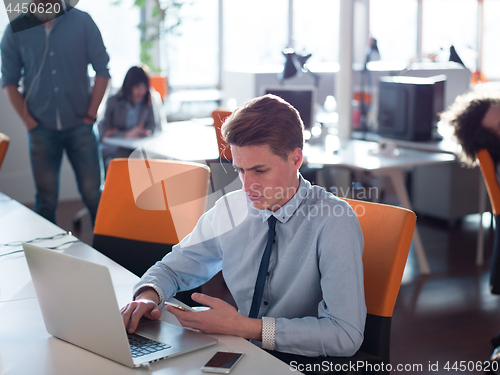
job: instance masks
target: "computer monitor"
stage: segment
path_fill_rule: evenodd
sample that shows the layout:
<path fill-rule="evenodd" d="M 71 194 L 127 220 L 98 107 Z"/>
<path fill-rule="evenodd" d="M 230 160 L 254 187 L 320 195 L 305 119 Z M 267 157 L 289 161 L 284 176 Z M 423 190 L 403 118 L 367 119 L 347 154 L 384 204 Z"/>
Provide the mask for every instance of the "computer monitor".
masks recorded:
<path fill-rule="evenodd" d="M 278 86 L 276 87 L 265 87 L 262 94 L 272 94 L 280 97 L 289 103 L 298 111 L 306 129 L 311 129 L 315 122 L 316 89 L 314 86 Z"/>
<path fill-rule="evenodd" d="M 444 87 L 446 79 L 444 74 L 428 78 L 400 76 L 392 77 L 381 77 L 379 81 L 378 110 L 378 134 L 384 137 L 414 141 L 428 141 L 432 139 L 437 124 L 439 113 L 444 110 Z"/>

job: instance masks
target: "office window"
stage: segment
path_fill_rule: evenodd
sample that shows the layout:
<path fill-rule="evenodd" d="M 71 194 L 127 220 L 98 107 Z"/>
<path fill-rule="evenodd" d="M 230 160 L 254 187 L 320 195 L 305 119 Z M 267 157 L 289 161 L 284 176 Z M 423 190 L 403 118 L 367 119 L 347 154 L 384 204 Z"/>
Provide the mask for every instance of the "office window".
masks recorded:
<path fill-rule="evenodd" d="M 0 3 L 0 35 L 3 35 L 5 29 L 9 21 L 4 7 Z"/>
<path fill-rule="evenodd" d="M 9 20 L 3 4 L 0 4 L 0 42 L 2 38 L 5 30 L 9 22 Z M 0 69 L 1 67 L 1 60 L 0 62 Z"/>
<path fill-rule="evenodd" d="M 112 1 L 92 0 L 79 1 L 76 7 L 81 10 L 90 14 L 100 30 L 108 53 L 110 57 L 110 61 L 109 65 L 111 77 L 112 86 L 116 88 L 121 87 L 125 75 L 128 69 L 132 66 L 140 63 L 140 32 L 138 27 L 140 20 L 140 13 L 139 8 L 133 5 L 133 0 L 122 0 L 120 5 L 113 5 Z M 89 70 L 93 73 L 93 69 Z"/>
<path fill-rule="evenodd" d="M 484 17 L 483 20 L 483 59 L 482 63 L 483 67 L 483 72 L 488 80 L 494 79 L 499 80 L 500 78 L 500 50 L 499 46 L 500 24 L 498 21 L 498 16 L 500 13 L 500 2 L 497 0 L 485 0 L 483 4 Z"/>
<path fill-rule="evenodd" d="M 467 67 L 472 71 L 476 70 L 477 60 L 477 0 L 424 0 L 423 5 L 423 25 L 422 52 L 424 56 L 433 54 L 437 54 L 437 61 L 448 61 L 449 57 L 449 49 L 451 45 L 454 45 L 459 56 Z"/>
<path fill-rule="evenodd" d="M 4 3 L 0 3 L 0 42 L 2 38 L 5 30 L 7 26 L 9 23 L 9 18 L 8 18 L 6 10 L 4 6 Z M 1 61 L 0 63 L 0 68 L 1 66 Z"/>
<path fill-rule="evenodd" d="M 293 16 L 294 24 L 294 43 L 296 51 L 301 54 L 306 54 L 311 53 L 312 55 L 308 63 L 338 62 L 339 18 L 339 0 L 294 0 L 294 12 Z"/>
<path fill-rule="evenodd" d="M 218 0 L 196 0 L 183 6 L 181 13 L 182 22 L 177 31 L 179 35 L 170 34 L 162 38 L 160 49 L 162 58 L 162 65 L 163 71 L 167 72 L 169 84 L 175 87 L 193 87 L 216 86 L 219 81 L 219 33 Z"/>
<path fill-rule="evenodd" d="M 218 10 L 218 0 L 194 0 L 184 5 L 181 11 L 182 23 L 177 29 L 179 36 L 170 34 L 162 38 L 160 47 L 162 70 L 167 72 L 170 85 L 174 87 L 193 87 L 216 86 L 219 81 L 218 71 L 219 55 L 218 29 L 219 25 Z"/>
<path fill-rule="evenodd" d="M 416 57 L 417 51 L 417 0 L 370 0 L 370 34 L 377 39 L 380 55 L 382 61 L 390 61 L 407 62 Z"/>
<path fill-rule="evenodd" d="M 121 6 L 114 6 L 112 1 L 92 0 L 78 1 L 77 8 L 90 14 L 100 29 L 107 51 L 110 56 L 110 73 L 112 77 L 112 84 L 115 88 L 121 86 L 126 72 L 131 65 L 139 63 L 139 48 L 140 32 L 136 26 L 139 24 L 139 9 L 133 5 L 133 0 L 122 0 Z M 2 5 L 0 5 L 0 36 L 2 35 L 8 22 L 7 15 Z M 93 70 L 89 68 L 89 73 L 94 74 Z"/>
<path fill-rule="evenodd" d="M 245 0 L 227 0 L 223 2 L 224 58 L 224 66 L 227 70 L 242 66 L 270 64 L 284 64 L 284 58 L 281 52 L 287 46 L 288 38 L 288 0 L 255 0 L 251 1 Z"/>

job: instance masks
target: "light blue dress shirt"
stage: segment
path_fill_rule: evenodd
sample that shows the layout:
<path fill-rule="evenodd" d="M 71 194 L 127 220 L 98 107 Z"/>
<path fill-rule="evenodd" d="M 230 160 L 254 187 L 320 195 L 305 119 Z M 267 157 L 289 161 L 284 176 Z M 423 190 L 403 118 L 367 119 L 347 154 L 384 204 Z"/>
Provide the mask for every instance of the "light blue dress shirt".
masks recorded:
<path fill-rule="evenodd" d="M 300 176 L 300 186 L 294 197 L 276 212 L 255 209 L 242 190 L 231 193 L 218 200 L 214 207 L 202 216 L 192 233 L 184 238 L 172 251 L 148 270 L 136 287 L 136 291 L 146 284 L 153 286 L 167 299 L 179 291 L 188 290 L 203 284 L 222 269 L 224 279 L 242 315 L 248 316 L 260 262 L 266 245 L 268 228 L 267 219 L 272 214 L 277 218 L 275 243 L 273 247 L 264 292 L 258 317 L 275 317 L 275 350 L 309 356 L 351 356 L 358 350 L 362 342 L 366 315 L 363 280 L 362 253 L 364 244 L 359 223 L 350 205 L 318 186 L 313 186 Z"/>
<path fill-rule="evenodd" d="M 7 26 L 0 44 L 1 56 L 2 87 L 19 84 L 21 77 L 25 78 L 23 96 L 29 94 L 27 105 L 34 118 L 47 129 L 69 129 L 80 125 L 88 109 L 91 96 L 91 88 L 87 65 L 91 64 L 97 76 L 109 78 L 108 64 L 109 60 L 100 32 L 90 15 L 75 8 L 73 8 L 65 14 L 55 19 L 49 34 L 43 24 L 14 33 L 10 25 Z M 32 16 L 26 14 L 19 21 L 29 23 Z"/>

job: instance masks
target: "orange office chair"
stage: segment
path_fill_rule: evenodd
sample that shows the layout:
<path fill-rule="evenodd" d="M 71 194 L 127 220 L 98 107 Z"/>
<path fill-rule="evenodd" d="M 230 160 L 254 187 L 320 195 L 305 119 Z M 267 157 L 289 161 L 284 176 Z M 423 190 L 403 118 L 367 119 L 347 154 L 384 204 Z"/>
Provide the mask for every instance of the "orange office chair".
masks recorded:
<path fill-rule="evenodd" d="M 142 276 L 149 267 L 162 258 L 185 236 L 190 233 L 205 210 L 210 171 L 208 167 L 197 163 L 163 160 L 125 159 L 117 158 L 110 162 L 96 218 L 92 246 L 102 253 L 137 275 Z"/>
<path fill-rule="evenodd" d="M 416 223 L 416 215 L 410 210 L 394 206 L 380 204 L 349 199 L 345 199 L 351 206 L 357 215 L 363 234 L 365 244 L 363 255 L 365 298 L 367 309 L 367 317 L 364 335 L 364 340 L 360 351 L 379 357 L 384 363 L 390 363 L 390 340 L 392 313 L 396 302 Z"/>
<path fill-rule="evenodd" d="M 477 152 L 477 156 L 490 201 L 495 221 L 495 233 L 494 246 L 492 256 L 490 276 L 490 289 L 492 294 L 500 294 L 500 231 L 499 227 L 500 223 L 500 187 L 496 175 L 496 167 L 490 154 L 485 148 Z"/>
<path fill-rule="evenodd" d="M 363 255 L 365 301 L 367 308 L 367 315 L 364 334 L 364 340 L 359 351 L 352 357 L 313 357 L 293 356 L 294 359 L 307 364 L 321 364 L 324 360 L 336 364 L 344 364 L 359 361 L 365 361 L 373 365 L 383 363 L 390 364 L 390 344 L 392 316 L 412 240 L 416 222 L 416 215 L 410 210 L 394 206 L 349 199 L 343 199 L 350 204 L 357 216 L 362 230 L 365 245 Z M 273 352 L 275 356 L 288 362 L 292 359 L 290 355 L 283 355 Z"/>
<path fill-rule="evenodd" d="M 212 112 L 212 117 L 214 121 L 213 123 L 216 133 L 219 151 L 220 158 L 224 160 L 224 159 L 230 162 L 232 161 L 232 157 L 230 148 L 228 144 L 222 139 L 221 127 L 227 117 L 229 117 L 232 113 L 231 111 L 219 108 Z"/>
<path fill-rule="evenodd" d="M 5 158 L 6 153 L 10 142 L 10 138 L 6 135 L 2 133 L 0 133 L 0 168 Z"/>
<path fill-rule="evenodd" d="M 162 102 L 168 94 L 169 91 L 168 84 L 166 76 L 162 75 L 152 75 L 149 77 L 150 83 L 150 87 L 154 88 L 160 95 Z"/>

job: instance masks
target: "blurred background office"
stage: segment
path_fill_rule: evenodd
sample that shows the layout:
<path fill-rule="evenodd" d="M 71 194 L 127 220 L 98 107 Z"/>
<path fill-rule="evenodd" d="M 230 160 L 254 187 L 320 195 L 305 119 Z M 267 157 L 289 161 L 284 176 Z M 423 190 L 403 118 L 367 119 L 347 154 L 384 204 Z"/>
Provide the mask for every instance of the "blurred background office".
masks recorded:
<path fill-rule="evenodd" d="M 209 117 L 212 110 L 219 106 L 234 107 L 250 97 L 261 94 L 259 79 L 273 78 L 283 69 L 284 59 L 282 51 L 289 46 L 301 55 L 312 54 L 307 61 L 308 69 L 320 75 L 317 102 L 324 106 L 327 95 L 335 95 L 333 77 L 339 68 L 339 46 L 346 35 L 339 32 L 340 0 L 284 0 L 264 1 L 222 0 L 166 1 L 160 2 L 167 15 L 157 28 L 144 28 L 155 20 L 153 8 L 158 1 L 147 0 L 144 7 L 136 6 L 133 0 L 108 1 L 80 0 L 76 6 L 90 14 L 100 28 L 110 56 L 111 90 L 118 89 L 129 67 L 142 62 L 148 64 L 154 72 L 165 75 L 168 80 L 169 95 L 165 99 L 168 120 L 185 119 L 195 117 Z M 397 72 L 410 67 L 411 62 L 449 61 L 449 48 L 453 45 L 468 71 L 491 82 L 500 79 L 500 50 L 496 44 L 500 26 L 494 17 L 500 10 L 500 3 L 495 0 L 353 0 L 352 39 L 354 69 L 360 69 L 364 63 L 369 37 L 377 38 L 380 60 L 371 62 L 370 69 L 385 72 Z M 6 194 L 13 194 L 23 202 L 31 200 L 29 171 L 19 168 L 19 163 L 24 163 L 23 155 L 16 158 L 16 166 L 7 161 L 0 179 L 0 184 Z M 286 85 L 314 85 L 313 76 L 305 75 L 287 80 Z M 76 190 L 71 181 L 62 181 L 61 198 L 72 198 Z M 1 128 L 6 132 L 19 132 L 16 119 L 7 117 Z M 1 10 L 0 15 L 0 30 L 4 30 L 8 21 L 7 12 Z M 9 116 L 4 97 L 0 92 L 0 106 L 3 116 Z M 358 92 L 360 88 L 355 76 L 353 91 Z M 371 75 L 372 85 L 376 87 L 377 75 Z M 264 81 L 268 86 L 273 82 Z"/>
<path fill-rule="evenodd" d="M 498 47 L 500 0 L 164 0 L 146 0 L 142 2 L 130 0 L 80 0 L 76 6 L 90 14 L 100 29 L 110 57 L 111 94 L 118 90 L 129 67 L 145 62 L 151 69 L 151 74 L 166 78 L 168 84 L 163 97 L 168 122 L 193 118 L 207 118 L 218 107 L 233 109 L 249 98 L 262 94 L 266 87 L 316 87 L 316 110 L 335 126 L 339 126 L 337 117 L 328 116 L 342 107 L 342 100 L 347 101 L 349 115 L 341 120 L 343 126 L 356 131 L 355 114 L 362 98 L 368 106 L 367 122 L 370 127 L 376 121 L 378 80 L 381 76 L 431 76 L 444 73 L 447 77 L 445 103 L 450 105 L 456 96 L 479 82 L 500 88 L 500 51 Z M 433 271 L 432 276 L 420 277 L 412 253 L 394 316 L 394 359 L 407 362 L 439 359 L 484 360 L 491 354 L 488 341 L 500 328 L 500 303 L 487 289 L 488 265 L 493 236 L 490 230 L 485 233 L 485 263 L 477 268 L 474 261 L 478 226 L 491 227 L 491 216 L 485 215 L 482 223 L 478 214 L 479 170 L 464 170 L 457 162 L 452 168 L 416 170 L 408 182 L 413 205 L 418 215 L 418 224 Z M 23 125 L 10 107 L 4 92 L 0 90 L 0 131 L 10 135 L 11 145 L 0 174 L 0 191 L 27 205 L 32 204 L 34 191 L 28 157 L 26 135 Z M 68 201 L 67 223 L 80 206 L 73 202 L 79 198 L 73 178 L 62 178 L 60 201 Z M 291 78 L 280 78 L 286 59 L 283 53 L 288 48 L 301 58 L 310 55 Z M 339 70 L 345 69 L 345 61 L 352 62 L 352 81 L 339 97 Z M 7 12 L 0 8 L 0 34 L 8 23 Z M 384 202 L 394 203 L 394 192 L 385 191 Z M 377 42 L 378 55 L 367 49 L 374 38 Z M 66 161 L 63 165 L 62 176 L 73 173 Z M 155 14 L 162 14 L 166 15 L 158 23 Z M 159 3 L 162 8 L 158 13 L 154 9 Z"/>

